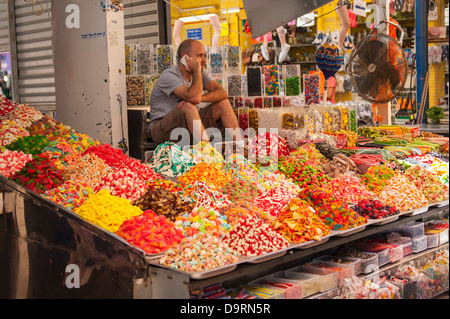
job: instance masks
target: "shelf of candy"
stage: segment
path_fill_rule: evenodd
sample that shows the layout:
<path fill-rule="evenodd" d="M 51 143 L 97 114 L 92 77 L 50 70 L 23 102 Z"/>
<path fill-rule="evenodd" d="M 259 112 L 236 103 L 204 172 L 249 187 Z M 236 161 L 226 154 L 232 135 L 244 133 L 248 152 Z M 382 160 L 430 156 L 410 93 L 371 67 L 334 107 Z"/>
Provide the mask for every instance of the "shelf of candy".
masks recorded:
<path fill-rule="evenodd" d="M 226 68 L 227 72 L 240 74 L 241 72 L 241 47 L 239 46 L 227 46 L 225 47 L 226 57 Z"/>
<path fill-rule="evenodd" d="M 264 65 L 263 67 L 264 81 L 264 95 L 267 96 L 275 96 L 280 95 L 281 91 L 280 90 L 280 67 L 277 65 Z"/>
<path fill-rule="evenodd" d="M 223 47 L 218 47 L 214 48 L 212 47 L 208 47 L 208 53 L 207 68 L 210 72 L 212 74 L 223 74 L 225 70 L 225 63 L 226 59 L 225 48 Z"/>
<path fill-rule="evenodd" d="M 156 69 L 158 74 L 160 74 L 165 70 L 169 68 L 174 64 L 173 57 L 173 46 L 171 45 L 157 45 L 156 48 Z"/>
<path fill-rule="evenodd" d="M 263 96 L 263 90 L 264 90 L 262 78 L 262 71 L 260 66 L 249 66 L 246 68 L 247 88 L 247 96 L 251 97 L 256 96 Z"/>
<path fill-rule="evenodd" d="M 292 64 L 293 65 L 283 65 L 282 68 L 282 75 L 284 86 L 284 92 L 285 96 L 296 96 L 300 95 L 301 85 L 300 87 L 301 81 L 301 76 L 300 65 L 296 65 Z"/>
<path fill-rule="evenodd" d="M 137 106 L 135 105 L 141 106 L 145 105 L 145 81 L 144 76 L 139 76 L 131 75 L 126 77 L 127 104 L 129 106 Z"/>

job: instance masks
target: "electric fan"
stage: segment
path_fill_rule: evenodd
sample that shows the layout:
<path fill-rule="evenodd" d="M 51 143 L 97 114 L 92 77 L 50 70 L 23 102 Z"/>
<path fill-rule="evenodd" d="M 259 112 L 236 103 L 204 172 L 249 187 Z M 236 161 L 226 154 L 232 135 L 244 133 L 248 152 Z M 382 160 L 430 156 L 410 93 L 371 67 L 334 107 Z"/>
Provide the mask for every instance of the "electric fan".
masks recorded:
<path fill-rule="evenodd" d="M 374 33 L 379 25 L 375 26 L 368 36 L 367 36 L 357 44 L 350 57 L 346 69 L 347 73 L 351 76 L 352 81 L 357 92 L 364 100 L 377 104 L 387 103 L 395 98 L 403 88 L 406 81 L 408 69 L 408 65 L 405 53 L 401 46 L 404 33 L 403 29 L 393 22 L 388 21 L 384 21 L 380 23 L 388 23 L 398 28 L 401 32 L 399 41 L 386 34 L 380 33 Z"/>

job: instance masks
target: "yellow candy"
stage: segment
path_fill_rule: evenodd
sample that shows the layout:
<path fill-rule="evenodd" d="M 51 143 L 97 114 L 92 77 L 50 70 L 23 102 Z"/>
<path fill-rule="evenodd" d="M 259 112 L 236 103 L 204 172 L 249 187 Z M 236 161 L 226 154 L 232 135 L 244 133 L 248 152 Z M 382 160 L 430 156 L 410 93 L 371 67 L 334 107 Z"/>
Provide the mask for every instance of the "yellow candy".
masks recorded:
<path fill-rule="evenodd" d="M 111 195 L 108 190 L 103 189 L 98 192 L 89 196 L 87 201 L 83 203 L 80 207 L 73 211 L 86 220 L 90 222 L 106 229 L 112 232 L 116 232 L 120 227 L 124 221 L 134 216 L 142 214 L 143 212 L 139 207 L 131 205 L 129 200 Z"/>

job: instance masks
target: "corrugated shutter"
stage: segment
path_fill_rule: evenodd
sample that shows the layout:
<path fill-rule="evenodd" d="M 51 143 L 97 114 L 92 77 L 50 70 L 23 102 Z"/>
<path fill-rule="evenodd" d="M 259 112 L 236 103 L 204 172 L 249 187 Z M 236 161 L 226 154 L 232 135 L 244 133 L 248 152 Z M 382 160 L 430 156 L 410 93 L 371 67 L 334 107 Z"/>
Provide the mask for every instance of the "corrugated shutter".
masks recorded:
<path fill-rule="evenodd" d="M 9 31 L 8 7 L 7 1 L 8 0 L 0 0 L 0 52 L 10 52 Z"/>
<path fill-rule="evenodd" d="M 130 44 L 166 44 L 165 5 L 164 1 L 160 0 L 124 0 L 124 13 L 125 43 Z"/>
<path fill-rule="evenodd" d="M 33 11 L 32 3 L 21 0 L 15 0 L 14 10 L 15 12 L 15 26 L 18 76 L 18 97 L 20 103 L 25 103 L 42 111 L 56 111 L 55 81 L 54 76 L 52 32 L 51 13 L 51 0 L 41 0 L 43 11 L 41 15 L 36 15 Z M 42 9 L 39 5 L 35 3 L 35 12 L 40 13 Z"/>

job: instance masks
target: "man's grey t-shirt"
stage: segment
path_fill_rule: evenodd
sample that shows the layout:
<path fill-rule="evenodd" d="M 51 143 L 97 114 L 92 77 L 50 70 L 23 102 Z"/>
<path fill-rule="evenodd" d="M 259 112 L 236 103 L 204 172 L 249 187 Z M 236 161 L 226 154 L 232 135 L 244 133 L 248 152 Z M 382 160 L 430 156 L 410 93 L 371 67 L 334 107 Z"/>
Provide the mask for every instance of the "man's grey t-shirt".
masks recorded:
<path fill-rule="evenodd" d="M 177 65 L 175 65 L 162 72 L 152 91 L 151 98 L 151 104 L 149 129 L 155 121 L 161 119 L 177 106 L 182 100 L 172 92 L 177 88 L 183 85 L 190 87 L 192 83 L 192 77 L 190 82 L 186 81 L 183 77 Z M 203 87 L 205 88 L 208 83 L 213 80 L 209 72 L 202 68 Z"/>

